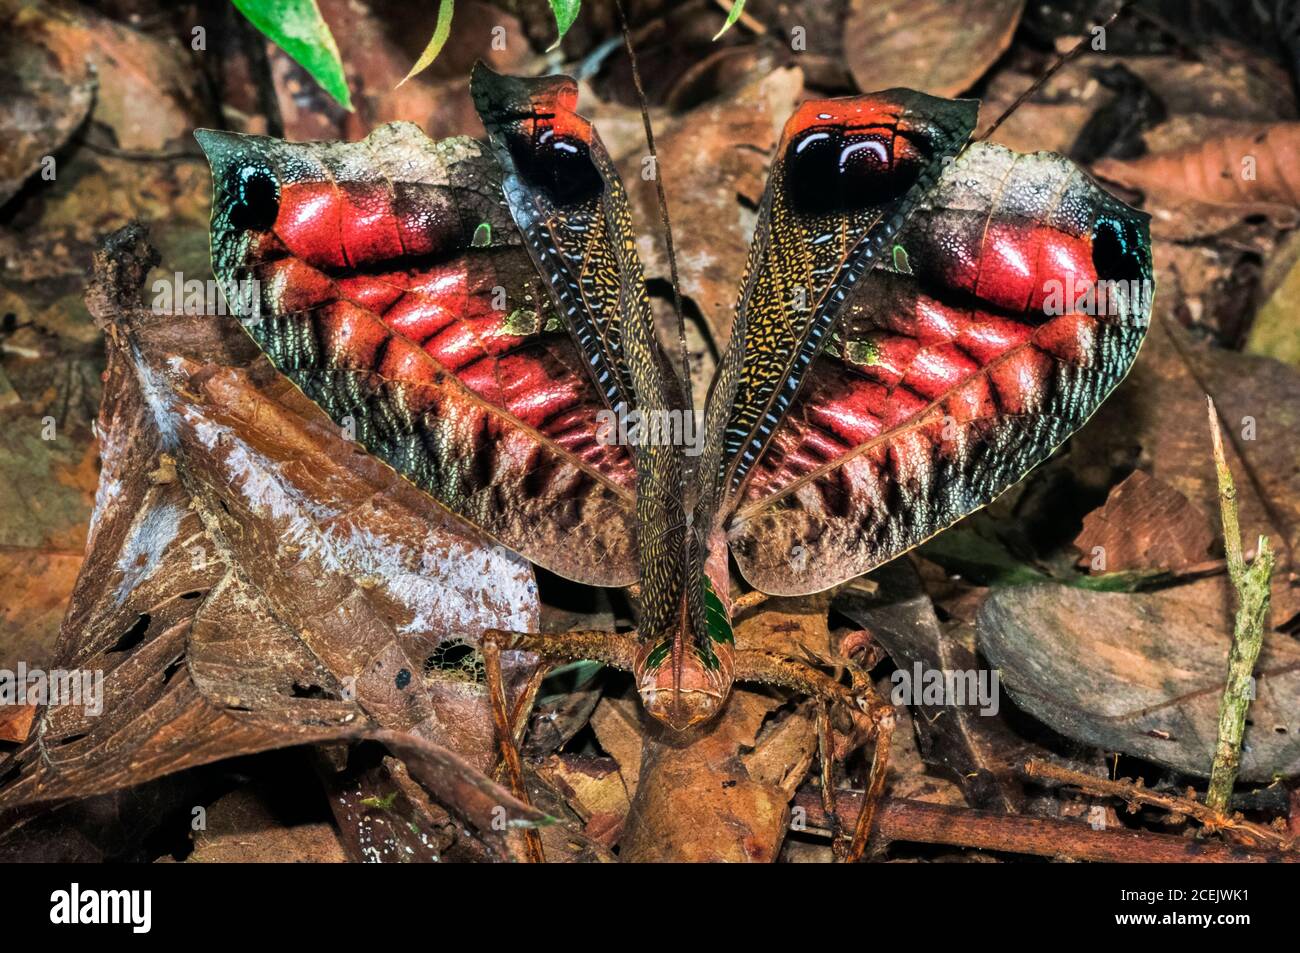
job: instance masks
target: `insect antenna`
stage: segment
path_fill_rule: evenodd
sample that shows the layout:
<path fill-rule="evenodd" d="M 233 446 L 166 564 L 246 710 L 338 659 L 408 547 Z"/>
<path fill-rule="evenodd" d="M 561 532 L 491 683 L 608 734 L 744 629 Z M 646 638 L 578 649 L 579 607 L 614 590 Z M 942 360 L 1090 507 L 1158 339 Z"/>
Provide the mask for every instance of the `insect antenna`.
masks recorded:
<path fill-rule="evenodd" d="M 669 261 L 671 286 L 678 334 L 678 344 L 681 362 L 681 389 L 686 411 L 693 411 L 693 394 L 684 314 L 680 290 L 679 276 L 672 230 L 666 195 L 658 165 L 656 146 L 646 97 L 640 77 L 637 58 L 622 0 L 615 0 L 615 7 L 618 13 L 624 44 L 629 58 L 633 83 L 637 95 L 653 171 L 667 256 Z"/>
<path fill-rule="evenodd" d="M 1025 102 L 1032 98 L 1058 71 L 1084 51 L 1092 37 L 1082 36 L 1070 50 L 1058 56 L 1051 66 L 1002 113 L 983 133 L 976 137 L 974 141 L 981 142 L 987 139 Z M 1103 31 L 1110 26 L 1130 7 L 1138 0 L 1123 0 L 1099 27 Z"/>

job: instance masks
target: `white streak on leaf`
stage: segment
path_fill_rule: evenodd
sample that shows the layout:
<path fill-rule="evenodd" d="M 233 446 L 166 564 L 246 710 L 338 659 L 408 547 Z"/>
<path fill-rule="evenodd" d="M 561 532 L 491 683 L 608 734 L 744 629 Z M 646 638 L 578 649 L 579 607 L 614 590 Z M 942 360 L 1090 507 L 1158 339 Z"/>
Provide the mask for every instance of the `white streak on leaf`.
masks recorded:
<path fill-rule="evenodd" d="M 158 567 L 167 548 L 177 536 L 184 513 L 183 508 L 173 502 L 149 508 L 138 516 L 125 542 L 115 568 L 124 574 L 115 592 L 116 606 L 121 606 L 134 588 L 149 578 Z"/>

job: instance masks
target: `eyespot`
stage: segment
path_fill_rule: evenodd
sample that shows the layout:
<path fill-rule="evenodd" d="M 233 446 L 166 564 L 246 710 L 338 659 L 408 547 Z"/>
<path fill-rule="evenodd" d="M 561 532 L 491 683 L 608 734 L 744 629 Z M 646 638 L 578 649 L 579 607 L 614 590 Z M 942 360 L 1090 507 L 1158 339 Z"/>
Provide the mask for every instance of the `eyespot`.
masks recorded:
<path fill-rule="evenodd" d="M 564 206 L 576 204 L 593 198 L 603 191 L 604 183 L 592 160 L 587 143 L 576 137 L 559 134 L 552 128 L 539 122 L 536 133 L 531 137 L 520 134 L 510 134 L 508 142 L 511 155 L 519 175 L 529 184 L 541 189 L 558 205 Z"/>
<path fill-rule="evenodd" d="M 875 132 L 848 131 L 834 126 L 822 126 L 809 129 L 795 137 L 787 148 L 785 159 L 785 188 L 796 210 L 809 214 L 824 214 L 850 211 L 881 205 L 906 193 L 919 175 L 919 167 L 914 161 L 901 161 L 894 155 L 894 141 L 891 135 Z"/>
<path fill-rule="evenodd" d="M 1143 278 L 1143 256 L 1140 239 L 1136 228 L 1129 223 L 1119 222 L 1106 218 L 1097 222 L 1092 233 L 1092 260 L 1098 280 L 1125 281 L 1136 281 Z"/>
<path fill-rule="evenodd" d="M 238 168 L 228 189 L 233 198 L 229 213 L 231 224 L 239 230 L 267 231 L 273 226 L 278 216 L 280 197 L 278 184 L 268 168 L 258 165 L 249 165 Z"/>

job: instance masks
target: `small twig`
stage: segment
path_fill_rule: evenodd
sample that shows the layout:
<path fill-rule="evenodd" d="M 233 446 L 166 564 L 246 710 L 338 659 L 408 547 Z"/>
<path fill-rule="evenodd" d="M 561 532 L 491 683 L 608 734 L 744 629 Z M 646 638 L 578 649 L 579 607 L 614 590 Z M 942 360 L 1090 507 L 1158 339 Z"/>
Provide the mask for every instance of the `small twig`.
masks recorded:
<path fill-rule="evenodd" d="M 1119 798 L 1127 802 L 1132 810 L 1139 804 L 1160 808 L 1170 813 L 1189 817 L 1203 824 L 1208 831 L 1223 830 L 1247 846 L 1264 846 L 1277 850 L 1292 850 L 1295 841 L 1289 834 L 1218 811 L 1195 799 L 1191 791 L 1187 797 L 1159 793 L 1145 788 L 1140 781 L 1112 780 L 1096 777 L 1038 760 L 1029 760 L 1023 767 L 1024 774 L 1031 778 L 1048 780 L 1078 788 L 1086 793 Z"/>
<path fill-rule="evenodd" d="M 1252 674 L 1261 650 L 1270 601 L 1270 582 L 1274 561 L 1274 554 L 1266 537 L 1260 535 L 1255 557 L 1247 567 L 1242 551 L 1235 484 L 1225 457 L 1220 428 L 1213 400 L 1207 396 L 1207 409 L 1219 489 L 1219 500 L 1228 573 L 1236 594 L 1237 607 L 1226 682 L 1219 710 L 1218 734 L 1206 802 L 1208 807 L 1220 813 L 1225 812 L 1239 771 L 1242 739 L 1254 686 Z"/>
<path fill-rule="evenodd" d="M 1062 55 L 1027 89 L 981 134 L 974 141 L 981 142 L 987 140 L 1022 104 L 1031 98 L 1062 68 L 1083 52 L 1091 42 L 1091 36 L 1083 36 L 1069 51 Z M 1114 23 L 1135 0 L 1124 0 L 1100 26 L 1103 31 Z"/>
<path fill-rule="evenodd" d="M 1082 822 L 1066 819 L 1005 814 L 902 799 L 888 799 L 878 810 L 875 826 L 880 841 L 926 843 L 1083 861 L 1145 863 L 1300 862 L 1300 853 L 1248 848 L 1190 839 L 1174 835 L 1123 829 L 1094 829 Z M 830 828 L 818 790 L 806 789 L 797 793 L 794 804 L 803 811 L 807 827 L 825 830 Z M 836 794 L 836 812 L 847 825 L 855 822 L 862 799 L 860 792 L 841 791 Z"/>
<path fill-rule="evenodd" d="M 625 47 L 629 57 L 633 84 L 638 97 L 646 140 L 653 167 L 657 197 L 667 256 L 669 261 L 671 284 L 678 333 L 681 362 L 681 382 L 685 409 L 693 409 L 693 392 L 684 312 L 680 288 L 679 273 L 666 193 L 662 180 L 647 99 L 641 80 L 634 46 L 627 18 L 621 0 L 615 0 L 615 6 L 619 19 Z"/>

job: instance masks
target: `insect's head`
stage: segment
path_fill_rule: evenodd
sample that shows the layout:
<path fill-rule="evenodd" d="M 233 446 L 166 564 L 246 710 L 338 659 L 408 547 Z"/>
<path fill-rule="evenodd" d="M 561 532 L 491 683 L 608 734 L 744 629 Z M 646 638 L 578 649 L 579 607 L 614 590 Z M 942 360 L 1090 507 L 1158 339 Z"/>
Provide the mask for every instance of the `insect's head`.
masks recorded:
<path fill-rule="evenodd" d="M 638 654 L 634 667 L 634 675 L 639 695 L 646 710 L 652 716 L 679 732 L 709 720 L 721 710 L 730 692 L 732 677 L 732 655 L 729 644 L 721 651 L 713 651 L 711 660 L 696 652 L 694 634 L 686 621 L 681 632 L 659 645 L 646 644 Z"/>
<path fill-rule="evenodd" d="M 707 566 L 691 584 L 690 598 L 683 604 L 661 637 L 644 638 L 633 667 L 637 688 L 646 709 L 652 716 L 679 731 L 708 720 L 720 711 L 729 695 L 734 675 L 734 645 L 729 600 L 719 596 L 719 590 L 726 596 L 727 560 L 724 538 L 719 533 L 709 555 Z"/>

